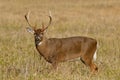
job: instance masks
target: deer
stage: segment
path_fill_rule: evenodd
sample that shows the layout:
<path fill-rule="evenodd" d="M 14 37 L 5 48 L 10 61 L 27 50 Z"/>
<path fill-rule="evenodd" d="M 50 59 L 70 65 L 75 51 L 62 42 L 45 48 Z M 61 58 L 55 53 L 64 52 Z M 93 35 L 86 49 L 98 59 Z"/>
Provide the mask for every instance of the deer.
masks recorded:
<path fill-rule="evenodd" d="M 55 69 L 57 68 L 59 63 L 78 58 L 87 66 L 89 67 L 91 72 L 93 73 L 98 72 L 98 67 L 94 63 L 94 59 L 96 60 L 97 41 L 98 40 L 89 37 L 81 36 L 77 36 L 62 38 L 47 38 L 44 34 L 45 32 L 51 24 L 52 20 L 52 17 L 50 13 L 49 16 L 49 22 L 47 26 L 44 25 L 44 23 L 42 23 L 42 27 L 37 29 L 36 30 L 36 26 L 32 26 L 30 23 L 29 18 L 30 13 L 29 11 L 26 15 L 25 13 L 25 19 L 29 27 L 26 27 L 27 31 L 33 34 L 34 36 L 35 46 L 40 55 L 49 63 L 53 66 L 54 70 Z"/>

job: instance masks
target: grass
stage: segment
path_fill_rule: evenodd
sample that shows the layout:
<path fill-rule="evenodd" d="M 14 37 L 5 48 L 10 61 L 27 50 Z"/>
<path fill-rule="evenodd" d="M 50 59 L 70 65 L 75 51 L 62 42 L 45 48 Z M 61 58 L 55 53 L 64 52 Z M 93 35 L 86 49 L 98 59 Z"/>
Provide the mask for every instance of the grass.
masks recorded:
<path fill-rule="evenodd" d="M 119 80 L 120 78 L 120 45 L 119 41 L 120 41 L 120 2 L 119 0 L 58 0 L 24 0 L 0 0 L 0 80 Z M 47 38 L 48 37 L 60 37 L 81 36 L 86 36 L 91 37 L 97 39 L 99 46 L 97 54 L 97 61 L 95 62 L 98 66 L 99 68 L 99 72 L 95 75 L 90 76 L 90 73 L 89 68 L 82 64 L 81 61 L 77 61 L 60 63 L 57 71 L 51 71 L 51 65 L 44 60 L 42 56 L 39 55 L 35 48 L 33 35 L 29 34 L 25 29 L 27 25 L 26 20 L 25 22 L 24 16 L 29 10 L 31 11 L 30 20 L 33 25 L 37 24 L 39 29 L 41 25 L 42 21 L 46 24 L 48 23 L 48 11 L 51 10 L 53 18 L 53 20 L 52 24 L 48 29 L 46 33 Z"/>

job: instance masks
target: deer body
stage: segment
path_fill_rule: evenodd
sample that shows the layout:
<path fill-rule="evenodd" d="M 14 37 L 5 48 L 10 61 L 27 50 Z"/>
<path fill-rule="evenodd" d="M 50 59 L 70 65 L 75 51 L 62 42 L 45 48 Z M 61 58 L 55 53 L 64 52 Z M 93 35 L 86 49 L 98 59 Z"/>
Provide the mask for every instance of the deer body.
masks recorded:
<path fill-rule="evenodd" d="M 77 58 L 81 58 L 80 59 L 85 65 L 89 66 L 92 72 L 96 72 L 98 70 L 97 66 L 93 63 L 93 57 L 96 51 L 97 47 L 97 41 L 94 39 L 86 37 L 80 36 L 73 37 L 63 38 L 47 38 L 44 36 L 44 32 L 48 27 L 50 24 L 52 20 L 52 17 L 50 16 L 49 15 L 50 21 L 47 27 L 44 27 L 44 24 L 42 29 L 35 29 L 27 28 L 29 32 L 32 32 L 30 33 L 34 34 L 36 48 L 40 54 L 42 56 L 43 56 L 46 61 L 52 64 L 54 68 L 57 68 L 58 63 L 69 60 Z M 31 26 L 28 20 L 28 15 L 25 15 L 25 18 L 29 25 L 30 26 Z"/>
<path fill-rule="evenodd" d="M 51 57 L 53 59 L 55 57 L 62 58 L 58 60 L 56 59 L 54 59 L 58 62 L 60 62 L 75 58 L 83 56 L 86 54 L 89 55 L 89 52 L 85 52 L 84 50 L 87 45 L 88 47 L 87 49 L 88 51 L 93 49 L 95 53 L 97 42 L 93 39 L 85 37 L 71 37 L 69 38 L 51 38 L 44 41 L 39 45 L 38 43 L 36 46 L 36 47 L 39 53 L 43 56 L 44 56 L 45 59 L 51 63 L 52 63 Z M 92 57 L 94 55 L 90 55 L 92 59 Z M 86 39 L 88 40 L 90 41 L 86 41 Z M 93 47 L 92 45 L 94 45 L 94 49 Z"/>

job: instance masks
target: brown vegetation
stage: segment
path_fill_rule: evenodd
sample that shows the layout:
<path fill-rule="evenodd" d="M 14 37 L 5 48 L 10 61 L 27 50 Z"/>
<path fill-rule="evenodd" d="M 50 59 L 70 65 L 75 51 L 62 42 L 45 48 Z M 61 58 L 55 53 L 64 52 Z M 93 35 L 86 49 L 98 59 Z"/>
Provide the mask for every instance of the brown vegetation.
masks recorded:
<path fill-rule="evenodd" d="M 120 78 L 120 45 L 119 41 L 120 41 L 120 2 L 119 0 L 58 0 L 24 0 L 0 0 L 0 80 L 119 80 Z M 37 24 L 39 28 L 40 25 L 41 26 L 42 21 L 44 21 L 44 23 L 48 23 L 48 17 L 45 16 L 49 14 L 47 14 L 50 9 L 53 15 L 53 21 L 52 26 L 50 26 L 46 33 L 47 38 L 48 37 L 54 37 L 61 38 L 59 37 L 81 36 L 86 36 L 91 37 L 97 39 L 99 45 L 97 53 L 97 59 L 96 63 L 98 64 L 99 70 L 98 74 L 96 75 L 90 76 L 89 69 L 80 62 L 82 61 L 70 61 L 59 64 L 58 70 L 54 72 L 50 71 L 51 67 L 50 64 L 45 61 L 38 53 L 35 48 L 33 36 L 30 35 L 25 29 L 27 25 L 24 18 L 25 13 L 29 11 L 30 10 L 32 11 L 31 16 L 31 22 L 33 25 Z"/>

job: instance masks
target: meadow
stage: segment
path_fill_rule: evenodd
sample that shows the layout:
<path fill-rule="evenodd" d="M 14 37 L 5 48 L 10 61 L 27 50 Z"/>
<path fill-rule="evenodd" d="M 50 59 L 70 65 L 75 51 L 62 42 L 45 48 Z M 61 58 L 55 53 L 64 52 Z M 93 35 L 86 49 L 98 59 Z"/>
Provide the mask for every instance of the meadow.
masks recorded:
<path fill-rule="evenodd" d="M 120 42 L 119 44 L 120 38 L 120 0 L 0 0 L 0 80 L 120 80 Z M 52 23 L 47 30 L 45 35 L 49 38 L 54 37 L 58 38 L 74 36 L 85 36 L 95 38 L 98 42 L 97 59 L 95 62 L 99 69 L 99 72 L 95 75 L 91 75 L 89 68 L 84 65 L 81 61 L 70 61 L 64 62 L 59 64 L 58 69 L 57 71 L 51 70 L 52 68 L 51 64 L 47 63 L 43 58 L 44 57 L 40 56 L 35 47 L 33 34 L 32 35 L 26 31 L 26 27 L 28 26 L 25 20 L 24 15 L 29 11 L 31 11 L 30 17 L 30 21 L 32 25 L 36 25 L 37 23 L 37 28 L 40 28 L 43 21 L 44 22 L 46 26 L 49 20 L 48 15 L 49 10 L 51 11 L 53 19 Z"/>

